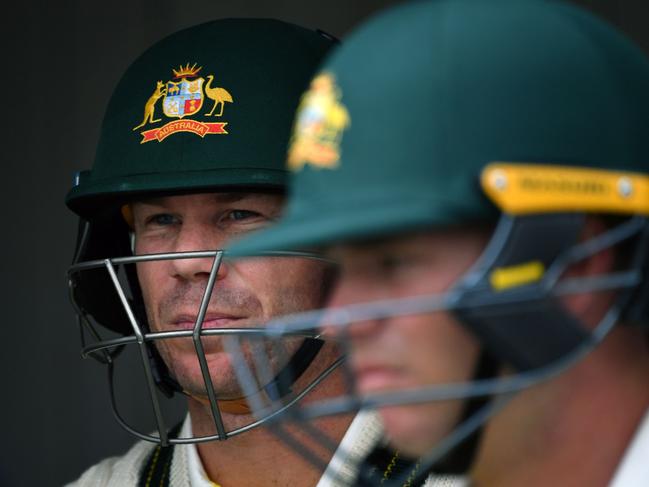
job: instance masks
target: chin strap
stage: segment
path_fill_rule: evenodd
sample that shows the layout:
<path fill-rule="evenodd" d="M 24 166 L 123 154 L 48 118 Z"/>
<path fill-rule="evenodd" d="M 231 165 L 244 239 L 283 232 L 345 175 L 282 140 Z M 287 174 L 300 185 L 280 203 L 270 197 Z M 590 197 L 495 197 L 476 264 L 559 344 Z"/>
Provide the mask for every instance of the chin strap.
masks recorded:
<path fill-rule="evenodd" d="M 291 394 L 293 385 L 311 364 L 321 349 L 324 342 L 318 339 L 306 338 L 288 362 L 280 371 L 271 382 L 264 387 L 265 391 L 272 400 L 278 400 Z M 217 402 L 221 411 L 232 414 L 251 414 L 252 411 L 245 398 L 239 398 L 231 400 L 221 400 Z"/>
<path fill-rule="evenodd" d="M 245 398 L 237 398 L 239 399 L 225 400 L 218 400 L 217 403 L 219 410 L 228 414 L 241 415 L 251 414 L 251 410 L 249 405 Z"/>
<path fill-rule="evenodd" d="M 306 338 L 285 366 L 279 372 L 271 382 L 264 387 L 264 390 L 270 399 L 277 401 L 293 392 L 292 388 L 295 383 L 309 367 L 320 351 L 324 342 L 314 338 Z M 241 398 L 217 401 L 220 410 L 227 413 L 234 414 L 253 414 L 245 398 Z"/>
<path fill-rule="evenodd" d="M 312 363 L 323 346 L 324 342 L 320 339 L 306 338 L 285 366 L 280 370 L 271 383 L 265 386 L 265 391 L 272 400 L 278 400 L 291 394 L 293 385 Z"/>
<path fill-rule="evenodd" d="M 322 340 L 311 338 L 306 338 L 284 367 L 280 370 L 271 382 L 264 387 L 265 391 L 272 400 L 278 400 L 291 394 L 293 385 L 312 363 L 324 344 Z M 175 392 L 180 392 L 187 395 L 180 385 L 171 375 L 168 368 L 155 347 L 148 347 L 154 377 L 156 384 L 166 397 L 172 397 Z M 217 401 L 218 408 L 224 412 L 238 415 L 251 414 L 251 409 L 244 397 Z"/>

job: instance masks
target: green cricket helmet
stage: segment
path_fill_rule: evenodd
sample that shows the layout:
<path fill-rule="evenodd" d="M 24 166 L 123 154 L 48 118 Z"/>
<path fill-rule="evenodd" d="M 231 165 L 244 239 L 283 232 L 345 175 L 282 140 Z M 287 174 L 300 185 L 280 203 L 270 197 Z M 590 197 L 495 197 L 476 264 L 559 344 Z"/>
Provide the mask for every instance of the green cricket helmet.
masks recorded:
<path fill-rule="evenodd" d="M 97 338 L 95 323 L 141 343 L 148 329 L 143 302 L 133 263 L 129 226 L 122 214 L 123 205 L 141 198 L 179 194 L 224 191 L 284 192 L 287 174 L 284 165 L 286 147 L 299 98 L 319 62 L 336 41 L 331 36 L 277 20 L 265 19 L 223 19 L 209 22 L 179 31 L 157 42 L 132 63 L 118 83 L 106 109 L 94 163 L 91 170 L 80 172 L 66 198 L 66 205 L 80 217 L 79 239 L 69 277 L 71 298 L 83 326 Z M 168 394 L 178 387 L 168 375 L 154 347 L 146 347 L 146 353 L 153 356 L 153 370 L 147 364 L 147 379 L 152 378 Z M 116 345 L 100 340 L 91 355 L 111 364 Z M 305 369 L 320 346 L 312 343 L 301 356 Z M 166 429 L 158 422 L 160 437 L 152 440 L 167 442 Z M 222 254 L 216 249 L 210 255 L 215 258 L 217 268 Z M 219 434 L 221 439 L 227 436 L 221 427 Z M 151 435 L 137 435 L 151 441 Z"/>
<path fill-rule="evenodd" d="M 530 374 L 562 370 L 596 338 L 560 303 L 557 294 L 620 287 L 622 296 L 605 320 L 647 322 L 649 179 L 649 64 L 645 55 L 623 35 L 588 12 L 559 1 L 525 0 L 445 0 L 410 2 L 377 16 L 353 33 L 320 69 L 300 101 L 287 162 L 292 174 L 288 207 L 279 223 L 230 249 L 235 255 L 253 255 L 260 250 L 299 249 L 393 236 L 416 231 L 493 221 L 494 236 L 476 265 L 444 296 L 370 304 L 328 314 L 327 323 L 349 324 L 356 317 L 441 309 L 451 310 L 478 339 L 487 352 L 520 372 L 518 386 L 534 383 Z M 571 263 L 623 241 L 631 241 L 627 270 L 570 286 L 558 278 Z M 578 243 L 582 221 L 588 213 L 617 215 L 621 223 L 588 242 Z M 299 330 L 300 317 L 278 323 L 278 330 Z M 316 406 L 319 413 L 341 411 L 341 402 Z M 356 407 L 377 402 L 350 399 L 346 404 Z M 316 313 L 304 320 L 312 327 Z M 514 389 L 513 381 L 497 390 Z"/>

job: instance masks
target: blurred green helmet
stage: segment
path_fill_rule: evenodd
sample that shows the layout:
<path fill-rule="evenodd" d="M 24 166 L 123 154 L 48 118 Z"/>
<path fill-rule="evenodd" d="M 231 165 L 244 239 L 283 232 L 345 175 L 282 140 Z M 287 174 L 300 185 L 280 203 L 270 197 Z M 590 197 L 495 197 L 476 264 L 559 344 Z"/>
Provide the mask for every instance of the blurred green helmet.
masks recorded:
<path fill-rule="evenodd" d="M 371 19 L 347 38 L 318 71 L 298 110 L 287 161 L 292 174 L 288 207 L 278 224 L 228 249 L 237 256 L 253 255 L 260 251 L 316 248 L 477 223 L 494 224 L 493 236 L 477 263 L 444 294 L 373 302 L 280 320 L 269 328 L 269 339 L 305 329 L 325 318 L 327 326 L 348 326 L 354 322 L 393 315 L 449 311 L 476 336 L 484 352 L 518 372 L 504 382 L 473 383 L 371 398 L 352 396 L 304 408 L 303 417 L 314 417 L 353 408 L 474 397 L 516 391 L 563 371 L 595 346 L 617 321 L 648 324 L 649 271 L 649 63 L 645 55 L 621 33 L 585 11 L 561 1 L 525 0 L 443 0 L 408 2 Z M 562 305 L 560 294 L 617 289 L 618 298 L 594 333 Z M 625 267 L 589 280 L 562 281 L 568 266 L 621 242 L 627 243 Z M 580 233 L 587 214 L 616 215 L 610 228 L 598 236 L 581 243 Z"/>
<path fill-rule="evenodd" d="M 131 428 L 120 416 L 114 403 L 115 415 L 126 429 L 146 440 L 169 443 L 168 429 L 159 413 L 154 383 L 168 396 L 179 389 L 152 344 L 156 334 L 150 332 L 134 264 L 144 259 L 159 260 L 160 256 L 133 256 L 131 234 L 125 204 L 143 198 L 219 191 L 284 192 L 287 176 L 284 165 L 287 143 L 299 98 L 323 57 L 336 41 L 329 35 L 280 21 L 267 19 L 226 19 L 209 22 L 179 31 L 157 42 L 132 63 L 118 83 L 107 106 L 92 170 L 80 172 L 66 198 L 66 205 L 80 217 L 79 237 L 73 263 L 68 273 L 71 299 L 82 326 L 82 338 L 91 337 L 93 343 L 84 343 L 84 355 L 90 355 L 111 366 L 125 344 L 135 344 L 140 347 L 159 434 L 156 438 Z M 304 340 L 302 370 L 307 367 L 320 347 L 312 341 Z M 118 340 L 102 338 L 97 324 L 119 334 Z M 219 249 L 208 249 L 216 271 L 223 255 Z M 232 433 L 217 422 L 218 433 L 209 439 L 225 439 Z M 214 397 L 210 397 L 216 419 L 219 408 Z M 166 258 L 188 258 L 185 254 Z M 201 338 L 194 337 L 199 348 Z M 205 294 L 212 294 L 208 285 Z"/>
<path fill-rule="evenodd" d="M 442 0 L 409 3 L 379 15 L 358 29 L 323 65 L 300 102 L 286 164 L 292 173 L 288 206 L 280 223 L 230 249 L 236 255 L 250 255 L 262 250 L 291 250 L 386 237 L 450 226 L 500 222 L 481 260 L 480 279 L 474 275 L 456 286 L 466 290 L 462 298 L 494 304 L 502 298 L 501 291 L 530 292 L 528 310 L 507 306 L 491 308 L 487 325 L 476 310 L 457 313 L 494 355 L 519 369 L 534 369 L 561 357 L 583 340 L 585 330 L 571 317 L 567 317 L 556 300 L 544 300 L 555 271 L 578 240 L 584 214 L 593 213 L 643 218 L 649 216 L 649 63 L 645 55 L 623 35 L 594 16 L 574 6 L 557 1 L 531 0 Z M 633 320 L 647 321 L 646 277 L 634 293 Z"/>

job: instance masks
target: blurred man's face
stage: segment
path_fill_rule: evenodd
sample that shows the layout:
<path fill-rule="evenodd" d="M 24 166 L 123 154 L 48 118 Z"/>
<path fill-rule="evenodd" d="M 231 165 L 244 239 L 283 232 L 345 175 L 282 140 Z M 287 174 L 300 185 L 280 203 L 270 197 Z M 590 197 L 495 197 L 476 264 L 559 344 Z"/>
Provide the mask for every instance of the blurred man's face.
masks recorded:
<path fill-rule="evenodd" d="M 270 224 L 279 217 L 283 204 L 281 195 L 253 193 L 210 193 L 157 198 L 136 202 L 131 205 L 134 223 L 136 255 L 143 254 L 223 249 L 231 241 Z M 272 317 L 321 306 L 325 290 L 325 266 L 321 263 L 306 259 L 276 257 L 232 262 L 224 260 L 221 264 L 202 327 L 223 329 L 259 326 Z M 158 332 L 193 329 L 213 262 L 212 258 L 167 260 L 137 264 L 137 273 L 142 290 L 149 324 L 152 330 Z M 189 337 L 159 341 L 157 346 L 172 375 L 192 397 L 202 398 L 206 393 L 195 348 Z M 234 399 L 242 397 L 228 356 L 223 350 L 221 337 L 203 337 L 202 341 L 216 394 L 218 399 Z M 301 344 L 301 338 L 286 342 L 287 350 L 295 350 Z M 273 363 L 279 370 L 283 364 Z"/>
<path fill-rule="evenodd" d="M 473 376 L 479 352 L 477 342 L 447 311 L 426 314 L 397 316 L 361 322 L 351 325 L 348 331 L 351 344 L 351 361 L 360 394 L 413 389 L 424 386 L 469 381 Z M 332 298 L 331 308 L 357 303 L 412 296 L 443 293 L 476 261 L 487 241 L 486 231 L 452 230 L 397 238 L 378 243 L 340 246 L 331 250 L 331 257 L 339 262 L 341 274 Z M 379 410 L 389 438 L 394 446 L 403 453 L 418 456 L 422 455 L 449 433 L 460 420 L 463 408 L 462 400 L 415 405 L 384 407 Z M 326 328 L 325 333 L 334 331 Z"/>

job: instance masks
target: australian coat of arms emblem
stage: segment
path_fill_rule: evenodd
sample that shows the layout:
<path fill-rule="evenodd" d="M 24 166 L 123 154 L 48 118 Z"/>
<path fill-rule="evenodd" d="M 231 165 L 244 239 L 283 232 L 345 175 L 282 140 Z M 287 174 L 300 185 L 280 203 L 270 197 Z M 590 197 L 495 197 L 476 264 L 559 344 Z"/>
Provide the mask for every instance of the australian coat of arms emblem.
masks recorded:
<path fill-rule="evenodd" d="M 312 80 L 309 90 L 303 96 L 299 106 L 288 154 L 288 168 L 293 171 L 297 171 L 303 168 L 306 164 L 319 168 L 335 169 L 339 165 L 340 153 L 340 144 L 343 132 L 350 124 L 350 118 L 347 110 L 340 100 L 342 95 L 335 82 L 333 75 L 328 73 L 321 73 Z"/>
<path fill-rule="evenodd" d="M 234 102 L 232 96 L 225 88 L 213 86 L 214 76 L 210 74 L 205 77 L 199 76 L 202 67 L 192 66 L 188 64 L 172 70 L 174 77 L 165 83 L 157 81 L 155 89 L 145 104 L 143 121 L 132 129 L 134 131 L 163 121 L 158 101 L 162 98 L 161 109 L 163 115 L 171 120 L 156 128 L 145 129 L 141 133 L 142 137 L 141 144 L 156 140 L 160 142 L 172 134 L 179 132 L 190 132 L 202 137 L 209 134 L 227 134 L 225 127 L 228 122 L 207 122 L 196 120 L 189 117 L 198 114 L 205 104 L 210 111 L 202 116 L 207 117 L 221 117 L 224 112 L 225 104 Z"/>

